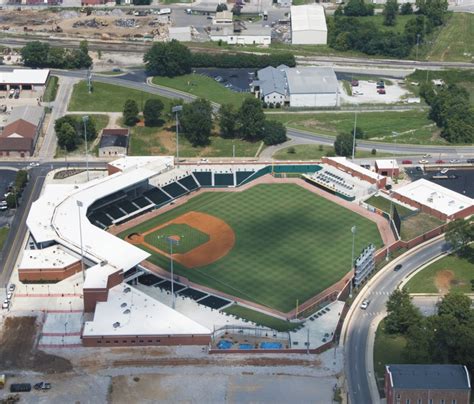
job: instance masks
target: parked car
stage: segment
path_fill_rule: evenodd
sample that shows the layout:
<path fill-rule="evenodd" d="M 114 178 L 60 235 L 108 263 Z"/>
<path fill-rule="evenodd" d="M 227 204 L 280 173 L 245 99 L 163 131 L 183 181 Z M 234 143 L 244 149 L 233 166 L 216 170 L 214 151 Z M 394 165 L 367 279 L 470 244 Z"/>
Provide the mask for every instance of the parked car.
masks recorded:
<path fill-rule="evenodd" d="M 381 80 L 377 82 L 376 86 L 378 89 L 386 87 L 385 86 L 385 84 L 383 80 Z"/>
<path fill-rule="evenodd" d="M 441 174 L 443 174 L 443 175 L 448 173 L 449 169 L 447 168 L 445 168 L 441 170 Z"/>
<path fill-rule="evenodd" d="M 12 292 L 16 289 L 16 285 L 12 283 L 9 285 L 9 289 L 8 290 Z"/>
<path fill-rule="evenodd" d="M 39 382 L 34 385 L 34 389 L 37 390 L 47 390 L 51 389 L 51 384 L 46 382 Z"/>
<path fill-rule="evenodd" d="M 10 305 L 10 301 L 5 299 L 2 305 L 2 309 L 9 309 Z"/>
<path fill-rule="evenodd" d="M 359 86 L 359 81 L 357 80 L 352 80 L 351 82 L 351 86 L 355 87 Z"/>
<path fill-rule="evenodd" d="M 467 159 L 466 162 L 470 164 L 473 164 L 474 163 L 474 159 Z"/>
<path fill-rule="evenodd" d="M 32 162 L 28 165 L 31 167 L 36 167 L 40 165 L 38 162 Z"/>
<path fill-rule="evenodd" d="M 362 310 L 366 310 L 368 307 L 370 303 L 370 300 L 367 299 L 363 300 L 363 301 L 360 307 Z"/>
<path fill-rule="evenodd" d="M 413 163 L 412 160 L 404 160 L 403 159 L 402 164 L 412 164 Z"/>
<path fill-rule="evenodd" d="M 402 270 L 402 264 L 398 264 L 394 267 L 394 271 L 396 272 L 400 270 L 401 268 Z"/>
<path fill-rule="evenodd" d="M 11 292 L 7 292 L 7 296 L 6 300 L 10 301 L 12 299 L 13 295 L 13 293 Z"/>
<path fill-rule="evenodd" d="M 31 390 L 31 384 L 29 383 L 14 383 L 10 385 L 10 392 L 14 393 L 15 392 L 30 392 Z"/>
<path fill-rule="evenodd" d="M 457 163 L 460 161 L 456 159 L 452 159 L 448 162 L 452 164 Z"/>
<path fill-rule="evenodd" d="M 423 159 L 418 161 L 420 162 L 418 163 L 423 164 L 427 164 L 430 162 L 427 160 Z"/>
<path fill-rule="evenodd" d="M 433 157 L 429 154 L 425 154 L 424 156 L 423 154 L 423 158 L 428 158 Z"/>
<path fill-rule="evenodd" d="M 381 95 L 385 95 L 386 93 L 385 89 L 383 88 L 378 88 L 377 93 Z"/>
<path fill-rule="evenodd" d="M 436 164 L 445 164 L 445 161 L 443 160 L 436 160 Z"/>

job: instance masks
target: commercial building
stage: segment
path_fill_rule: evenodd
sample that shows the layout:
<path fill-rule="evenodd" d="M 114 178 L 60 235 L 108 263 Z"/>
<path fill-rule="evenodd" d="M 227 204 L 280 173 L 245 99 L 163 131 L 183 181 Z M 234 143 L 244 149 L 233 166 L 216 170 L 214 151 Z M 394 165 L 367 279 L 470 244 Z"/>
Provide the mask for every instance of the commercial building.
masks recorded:
<path fill-rule="evenodd" d="M 0 135 L 0 157 L 4 156 L 13 157 L 28 157 L 33 155 L 36 144 L 41 131 L 45 113 L 44 108 L 35 106 L 26 106 L 13 109 Z"/>
<path fill-rule="evenodd" d="M 415 404 L 419 403 L 434 404 L 469 404 L 471 386 L 469 374 L 467 368 L 461 365 L 444 365 L 440 364 L 428 365 L 387 365 L 385 371 L 385 386 L 386 400 L 387 404 Z"/>
<path fill-rule="evenodd" d="M 213 24 L 216 25 L 228 25 L 233 24 L 233 13 L 230 11 L 224 10 L 226 11 L 216 12 L 215 16 L 213 19 Z"/>
<path fill-rule="evenodd" d="M 312 5 L 291 6 L 291 22 L 292 44 L 298 44 L 323 45 L 327 44 L 327 27 L 324 8 L 318 4 L 310 4 Z"/>
<path fill-rule="evenodd" d="M 375 163 L 375 169 L 377 173 L 386 176 L 392 177 L 396 177 L 399 175 L 400 171 L 397 161 L 394 159 L 389 159 L 385 160 L 376 160 Z"/>
<path fill-rule="evenodd" d="M 99 145 L 99 157 L 119 156 L 127 155 L 129 143 L 129 129 L 117 128 L 119 129 L 103 129 Z"/>
<path fill-rule="evenodd" d="M 271 45 L 271 27 L 264 27 L 257 25 L 252 25 L 248 24 L 243 27 L 237 23 L 224 26 L 215 26 L 211 27 L 210 37 L 211 41 L 220 41 L 234 45 Z"/>
<path fill-rule="evenodd" d="M 11 71 L 0 71 L 0 91 L 7 91 L 11 89 L 30 90 L 34 92 L 42 92 L 47 82 L 50 73 L 49 69 L 14 69 Z"/>
<path fill-rule="evenodd" d="M 275 68 L 270 66 L 257 72 L 257 80 L 251 83 L 251 91 L 255 93 L 258 98 L 268 104 L 288 105 L 291 107 L 335 107 L 339 105 L 339 91 L 337 78 L 332 67 L 302 67 L 292 68 L 282 65 Z"/>
<path fill-rule="evenodd" d="M 397 189 L 392 192 L 393 197 L 424 212 L 437 217 L 442 220 L 450 220 L 467 217 L 474 214 L 474 199 L 448 189 L 437 184 L 424 179 L 420 179 Z"/>

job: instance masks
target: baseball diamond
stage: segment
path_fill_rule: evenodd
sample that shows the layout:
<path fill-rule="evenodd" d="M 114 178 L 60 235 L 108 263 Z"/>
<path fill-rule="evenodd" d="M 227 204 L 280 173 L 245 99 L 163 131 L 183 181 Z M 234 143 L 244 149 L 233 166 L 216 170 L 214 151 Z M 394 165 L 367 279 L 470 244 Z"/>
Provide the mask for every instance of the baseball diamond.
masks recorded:
<path fill-rule="evenodd" d="M 382 241 L 376 223 L 354 212 L 313 193 L 296 184 L 286 183 L 256 185 L 240 192 L 203 192 L 183 204 L 119 234 L 122 239 L 135 234 L 154 234 L 157 227 L 165 230 L 167 225 L 176 220 L 195 229 L 205 218 L 189 223 L 186 219 L 187 215 L 201 213 L 225 222 L 235 235 L 235 241 L 230 248 L 215 261 L 202 264 L 184 265 L 176 258 L 175 273 L 184 276 L 193 282 L 216 289 L 228 294 L 284 312 L 294 309 L 297 302 L 303 302 L 337 282 L 348 272 L 351 266 L 352 237 L 351 226 L 357 226 L 356 253 L 371 243 L 380 248 Z M 148 245 L 137 243 L 141 248 L 152 254 L 148 259 L 152 263 L 168 270 L 169 260 L 166 253 Z M 190 257 L 208 242 L 185 252 Z M 206 233 L 201 227 L 196 229 L 201 232 Z"/>

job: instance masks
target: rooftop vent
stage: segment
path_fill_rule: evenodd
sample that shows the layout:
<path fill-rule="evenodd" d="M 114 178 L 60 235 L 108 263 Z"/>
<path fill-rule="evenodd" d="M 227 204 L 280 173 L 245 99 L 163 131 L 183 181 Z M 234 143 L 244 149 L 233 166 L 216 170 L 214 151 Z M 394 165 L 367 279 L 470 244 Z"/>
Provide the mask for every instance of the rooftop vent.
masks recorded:
<path fill-rule="evenodd" d="M 130 314 L 130 309 L 125 309 L 127 310 L 124 310 L 123 314 Z"/>
<path fill-rule="evenodd" d="M 126 304 L 125 302 L 121 304 L 122 309 L 123 308 L 127 306 L 127 302 Z"/>
<path fill-rule="evenodd" d="M 115 322 L 113 325 L 114 328 L 116 328 L 120 327 L 120 322 Z"/>

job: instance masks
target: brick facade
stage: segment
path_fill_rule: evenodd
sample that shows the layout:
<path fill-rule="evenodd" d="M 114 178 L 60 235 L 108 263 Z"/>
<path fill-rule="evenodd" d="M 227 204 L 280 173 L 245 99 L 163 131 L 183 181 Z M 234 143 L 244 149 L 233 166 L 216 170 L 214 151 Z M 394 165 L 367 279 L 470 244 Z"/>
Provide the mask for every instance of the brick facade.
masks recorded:
<path fill-rule="evenodd" d="M 18 270 L 19 274 L 19 280 L 22 282 L 43 282 L 41 281 L 57 282 L 65 279 L 81 271 L 81 264 L 80 260 L 72 264 L 63 268 L 54 268 L 22 269 L 21 266 Z"/>

